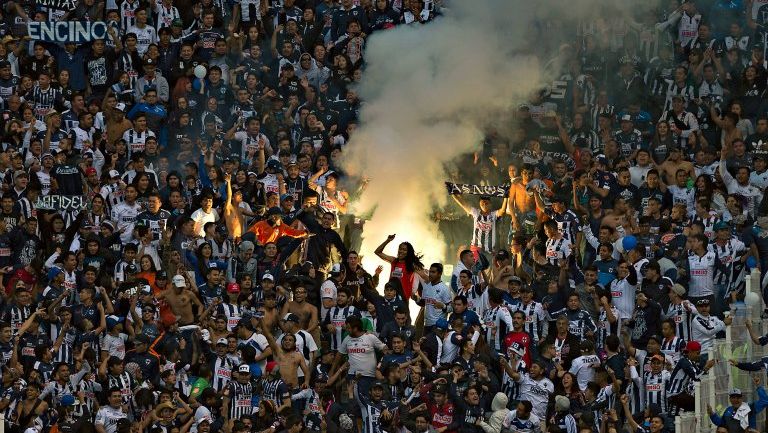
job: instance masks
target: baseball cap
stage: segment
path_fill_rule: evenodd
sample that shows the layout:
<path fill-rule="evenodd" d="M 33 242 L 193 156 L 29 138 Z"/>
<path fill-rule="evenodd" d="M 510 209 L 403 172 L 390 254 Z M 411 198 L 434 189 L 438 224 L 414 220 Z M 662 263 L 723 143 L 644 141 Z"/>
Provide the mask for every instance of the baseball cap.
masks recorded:
<path fill-rule="evenodd" d="M 297 323 L 299 323 L 299 317 L 295 314 L 291 313 L 287 313 L 283 318 L 283 321 L 291 321 Z"/>
<path fill-rule="evenodd" d="M 225 338 L 219 338 L 216 343 L 216 345 L 227 345 L 228 343 L 227 339 Z"/>
<path fill-rule="evenodd" d="M 48 280 L 52 280 L 57 277 L 57 276 L 63 272 L 63 270 L 57 266 L 54 266 L 49 269 L 48 274 Z"/>
<path fill-rule="evenodd" d="M 248 364 L 243 364 L 239 366 L 238 371 L 241 373 L 250 373 L 250 368 Z"/>
<path fill-rule="evenodd" d="M 240 293 L 241 290 L 239 284 L 237 283 L 228 283 L 226 289 L 228 293 Z"/>
<path fill-rule="evenodd" d="M 742 391 L 738 388 L 733 388 L 729 391 L 728 395 L 731 396 L 742 396 Z"/>
<path fill-rule="evenodd" d="M 730 228 L 729 224 L 724 221 L 720 221 L 715 224 L 714 225 L 713 229 L 716 231 L 723 230 L 730 230 Z"/>
<path fill-rule="evenodd" d="M 376 388 L 384 388 L 384 386 L 383 382 L 379 381 L 376 381 L 372 384 L 371 389 Z"/>
<path fill-rule="evenodd" d="M 274 282 L 274 276 L 270 274 L 272 273 L 266 272 L 262 277 L 262 281 L 265 280 L 269 280 Z"/>
<path fill-rule="evenodd" d="M 333 263 L 331 270 L 330 269 L 330 274 L 336 274 L 336 275 L 341 273 L 341 264 L 339 263 L 335 263 L 334 265 Z"/>
<path fill-rule="evenodd" d="M 510 283 L 514 282 L 520 284 L 522 284 L 522 281 L 520 277 L 516 276 L 513 276 L 509 278 L 508 282 Z"/>
<path fill-rule="evenodd" d="M 113 169 L 108 172 L 109 177 L 112 178 L 118 178 L 120 177 L 120 173 L 116 170 Z"/>
<path fill-rule="evenodd" d="M 439 329 L 446 330 L 449 328 L 449 324 L 447 320 L 446 319 L 441 317 L 441 318 L 438 319 L 435 324 L 435 327 Z"/>
<path fill-rule="evenodd" d="M 679 296 L 684 296 L 686 292 L 686 289 L 682 285 L 678 283 L 679 284 L 675 284 L 669 289 L 673 292 Z"/>
<path fill-rule="evenodd" d="M 651 361 L 657 360 L 663 363 L 665 361 L 664 356 L 663 356 L 659 354 L 656 354 L 650 357 Z"/>
<path fill-rule="evenodd" d="M 156 279 L 167 279 L 167 272 L 164 270 L 158 270 L 156 274 Z"/>
<path fill-rule="evenodd" d="M 631 115 L 627 114 L 624 115 L 620 117 L 622 118 L 620 119 L 622 122 L 627 121 L 632 121 L 632 119 Z"/>
<path fill-rule="evenodd" d="M 295 200 L 294 196 L 291 194 L 286 193 L 281 196 L 280 199 L 281 202 L 288 200 L 293 201 Z"/>
<path fill-rule="evenodd" d="M 690 352 L 702 351 L 701 350 L 701 345 L 699 342 L 695 341 L 690 341 L 686 344 L 685 349 L 685 351 Z"/>
<path fill-rule="evenodd" d="M 67 394 L 61 397 L 60 404 L 63 406 L 73 406 L 75 403 L 75 398 L 72 394 Z"/>
<path fill-rule="evenodd" d="M 269 374 L 273 372 L 277 367 L 278 369 L 278 365 L 276 361 L 268 361 L 265 367 L 265 372 Z"/>
<path fill-rule="evenodd" d="M 699 306 L 710 305 L 710 300 L 706 298 L 704 298 L 696 301 L 696 305 Z"/>
<path fill-rule="evenodd" d="M 172 278 L 172 282 L 175 287 L 186 287 L 186 282 L 183 276 L 179 275 L 176 275 Z"/>
<path fill-rule="evenodd" d="M 124 112 L 126 111 L 127 107 L 125 103 L 117 103 L 114 109 L 119 111 Z"/>

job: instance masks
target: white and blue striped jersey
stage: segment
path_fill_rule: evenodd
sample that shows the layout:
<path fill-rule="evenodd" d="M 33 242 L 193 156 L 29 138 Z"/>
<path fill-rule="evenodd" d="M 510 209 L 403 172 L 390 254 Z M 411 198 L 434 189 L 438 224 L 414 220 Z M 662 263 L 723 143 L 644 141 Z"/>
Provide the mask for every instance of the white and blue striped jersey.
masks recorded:
<path fill-rule="evenodd" d="M 492 252 L 495 248 L 496 236 L 496 223 L 498 220 L 497 212 L 493 211 L 486 214 L 482 214 L 481 210 L 477 208 L 471 208 L 471 214 L 474 219 L 471 245 L 482 249 L 488 252 Z"/>

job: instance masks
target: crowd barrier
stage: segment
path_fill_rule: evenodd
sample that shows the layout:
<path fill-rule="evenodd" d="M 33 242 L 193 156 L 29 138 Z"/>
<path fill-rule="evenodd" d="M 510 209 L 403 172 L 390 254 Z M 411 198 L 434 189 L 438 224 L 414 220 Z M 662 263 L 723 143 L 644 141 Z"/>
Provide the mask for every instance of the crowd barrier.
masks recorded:
<path fill-rule="evenodd" d="M 675 433 L 714 433 L 716 429 L 709 419 L 708 404 L 720 415 L 729 406 L 728 391 L 733 388 L 738 388 L 743 392 L 744 402 L 753 402 L 757 397 L 756 388 L 752 380 L 753 375 L 759 375 L 762 385 L 766 386 L 766 372 L 747 372 L 730 365 L 728 361 L 732 359 L 739 361 L 755 361 L 768 354 L 766 348 L 753 343 L 745 324 L 747 318 L 751 319 L 755 331 L 763 335 L 768 332 L 768 320 L 761 320 L 761 303 L 747 303 L 732 304 L 731 313 L 734 322 L 726 329 L 725 339 L 718 339 L 708 353 L 709 359 L 717 359 L 717 363 L 695 386 L 695 410 L 675 417 Z M 753 270 L 746 280 L 746 292 L 754 294 L 751 299 L 761 299 L 760 288 L 759 271 Z M 757 416 L 757 431 L 766 432 L 766 411 Z"/>

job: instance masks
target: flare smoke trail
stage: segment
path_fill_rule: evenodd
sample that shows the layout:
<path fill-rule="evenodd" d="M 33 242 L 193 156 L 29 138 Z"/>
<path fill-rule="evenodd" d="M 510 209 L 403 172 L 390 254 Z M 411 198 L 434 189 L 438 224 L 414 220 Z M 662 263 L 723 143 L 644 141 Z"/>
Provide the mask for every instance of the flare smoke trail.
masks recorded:
<path fill-rule="evenodd" d="M 541 52 L 544 45 L 557 39 L 539 37 L 547 31 L 531 31 L 543 22 L 542 17 L 546 15 L 552 34 L 563 33 L 565 29 L 552 27 L 552 14 L 563 16 L 578 10 L 594 13 L 595 8 L 578 7 L 571 2 L 550 1 L 532 2 L 521 0 L 456 0 L 447 4 L 450 10 L 442 17 L 424 26 L 403 27 L 377 33 L 369 39 L 365 54 L 368 65 L 358 91 L 363 101 L 361 123 L 345 153 L 345 168 L 350 174 L 370 176 L 371 180 L 367 190 L 354 207 L 358 212 L 376 207 L 373 220 L 366 222 L 362 252 L 369 272 L 381 263 L 371 252 L 390 234 L 398 235 L 385 252 L 394 256 L 398 242 L 410 241 L 418 252 L 424 253 L 424 264 L 441 260 L 444 247 L 434 222 L 429 217 L 435 203 L 444 203 L 448 198 L 444 186 L 446 163 L 465 153 L 477 150 L 485 128 L 491 125 L 502 130 L 509 128 L 513 108 L 546 82 L 542 66 L 532 52 Z"/>

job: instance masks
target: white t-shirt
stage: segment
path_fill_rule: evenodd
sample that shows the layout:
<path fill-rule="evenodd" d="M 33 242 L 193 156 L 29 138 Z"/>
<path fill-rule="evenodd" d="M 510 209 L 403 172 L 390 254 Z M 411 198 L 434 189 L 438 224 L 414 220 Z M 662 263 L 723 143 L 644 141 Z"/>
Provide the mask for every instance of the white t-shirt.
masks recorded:
<path fill-rule="evenodd" d="M 332 281 L 333 280 L 328 279 L 322 284 L 320 289 L 321 295 L 321 302 L 324 299 L 332 299 L 334 305 L 336 305 L 337 291 L 337 284 Z M 324 307 L 321 303 L 321 316 L 319 317 L 323 318 L 327 315 L 328 309 Z"/>
<path fill-rule="evenodd" d="M 382 350 L 387 346 L 372 334 L 364 334 L 359 337 L 348 336 L 344 339 L 339 347 L 339 353 L 348 355 L 349 361 L 349 374 L 354 375 L 359 372 L 362 376 L 375 377 L 376 367 L 377 366 L 375 349 Z"/>
<path fill-rule="evenodd" d="M 98 411 L 96 415 L 95 422 L 96 425 L 102 425 L 107 433 L 116 433 L 117 429 L 117 424 L 120 419 L 127 418 L 127 414 L 123 413 L 120 408 L 115 409 L 110 406 L 103 406 Z"/>
<path fill-rule="evenodd" d="M 576 375 L 578 384 L 581 391 L 586 390 L 588 382 L 592 381 L 594 379 L 595 373 L 594 367 L 600 365 L 600 359 L 595 355 L 583 355 L 573 360 L 569 373 Z"/>
<path fill-rule="evenodd" d="M 156 29 L 146 24 L 143 30 L 136 26 L 133 26 L 128 29 L 126 33 L 135 33 L 137 37 L 137 46 L 136 44 L 137 51 L 140 56 L 144 55 L 148 49 L 149 45 L 159 42 L 158 41 Z"/>
<path fill-rule="evenodd" d="M 201 237 L 205 237 L 204 227 L 206 223 L 211 222 L 216 222 L 219 220 L 219 216 L 216 210 L 212 207 L 209 213 L 204 212 L 201 208 L 192 213 L 191 218 L 195 223 L 195 227 L 198 227 L 197 235 Z"/>
<path fill-rule="evenodd" d="M 120 334 L 117 336 L 113 336 L 107 333 L 103 338 L 101 345 L 101 350 L 109 352 L 109 356 L 113 356 L 117 357 L 121 360 L 125 358 L 125 341 L 127 338 L 127 334 Z"/>
<path fill-rule="evenodd" d="M 554 392 L 554 385 L 548 378 L 544 377 L 538 380 L 532 379 L 528 373 L 522 373 L 518 382 L 520 385 L 520 400 L 528 400 L 533 404 L 532 413 L 542 419 L 546 417 L 546 410 L 550 395 Z"/>

